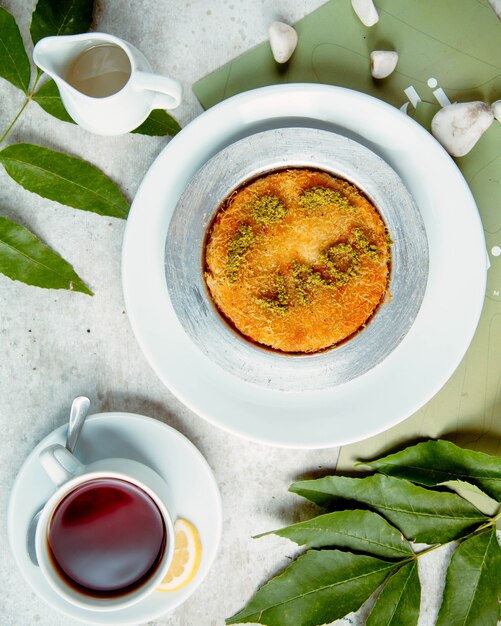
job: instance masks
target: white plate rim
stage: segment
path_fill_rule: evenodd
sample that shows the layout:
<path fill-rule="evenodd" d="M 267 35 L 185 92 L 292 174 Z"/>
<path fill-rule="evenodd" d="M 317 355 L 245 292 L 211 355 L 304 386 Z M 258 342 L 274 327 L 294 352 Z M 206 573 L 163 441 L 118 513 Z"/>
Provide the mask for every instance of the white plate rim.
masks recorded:
<path fill-rule="evenodd" d="M 424 405 L 446 382 L 460 363 L 476 330 L 484 300 L 486 279 L 486 254 L 483 228 L 471 191 L 453 160 L 423 127 L 394 107 L 369 95 L 343 88 L 316 84 L 289 84 L 265 87 L 240 94 L 222 102 L 202 114 L 182 130 L 161 152 L 146 175 L 134 199 L 125 231 L 122 256 L 122 275 L 125 303 L 133 331 L 148 361 L 162 381 L 193 411 L 216 426 L 254 441 L 290 448 L 323 448 L 347 444 L 376 434 L 400 422 Z M 343 432 L 331 423 L 347 413 L 346 393 L 356 391 L 355 400 L 363 396 L 365 389 L 377 390 L 376 381 L 381 381 L 381 370 L 391 368 L 392 355 L 371 372 L 331 394 L 283 393 L 281 399 L 260 388 L 244 389 L 240 381 L 229 378 L 204 358 L 186 336 L 172 312 L 163 274 L 163 248 L 169 217 L 186 183 L 202 164 L 220 148 L 264 125 L 279 127 L 292 118 L 304 119 L 306 126 L 313 120 L 321 127 L 326 124 L 343 129 L 348 137 L 365 131 L 366 144 L 387 160 L 407 184 L 406 164 L 390 160 L 401 151 L 410 159 L 412 147 L 400 145 L 392 153 L 380 128 L 368 125 L 367 112 L 384 122 L 389 120 L 427 150 L 424 167 L 428 167 L 431 177 L 431 157 L 439 163 L 444 175 L 454 182 L 453 189 L 459 201 L 459 215 L 466 220 L 469 242 L 473 241 L 469 272 L 469 296 L 458 327 L 447 337 L 441 354 L 433 355 L 441 362 L 426 368 L 421 354 L 418 364 L 426 381 L 420 380 L 412 391 L 413 397 L 388 405 L 387 416 L 378 415 L 374 423 L 361 424 L 363 405 L 350 406 L 350 419 Z M 312 406 L 319 423 L 312 428 L 296 422 L 291 429 L 282 414 L 290 408 L 305 411 Z M 170 185 L 171 196 L 160 206 L 147 206 L 152 200 L 152 189 Z M 206 389 L 192 383 L 182 376 L 196 368 L 205 380 Z M 447 334 L 450 330 L 439 311 L 439 323 L 432 329 L 440 343 L 438 333 Z M 232 422 L 230 413 L 239 410 L 247 416 L 238 423 Z M 227 408 L 213 397 L 218 393 L 227 394 Z M 185 180 L 171 181 L 185 167 Z M 251 418 L 258 414 L 261 421 L 258 429 Z M 397 351 L 408 349 L 407 337 Z M 333 416 L 330 420 L 325 413 L 325 402 Z M 435 243 L 437 257 L 446 257 Z M 183 358 L 195 367 L 188 370 Z M 397 138 L 388 136 L 389 144 Z M 157 307 L 164 307 L 160 316 Z M 171 334 L 166 337 L 166 326 Z M 176 354 L 170 358 L 169 350 Z M 275 418 L 281 413 L 281 421 Z"/>
<path fill-rule="evenodd" d="M 15 479 L 8 502 L 7 519 L 7 531 L 9 544 L 16 563 L 21 573 L 36 593 L 55 610 L 80 622 L 105 626 L 112 624 L 123 626 L 133 626 L 140 621 L 150 621 L 172 611 L 187 600 L 198 588 L 205 579 L 213 564 L 218 552 L 222 534 L 222 524 L 223 520 L 221 495 L 213 473 L 207 461 L 200 451 L 188 438 L 171 426 L 151 417 L 128 412 L 107 412 L 90 415 L 86 420 L 86 424 L 98 421 L 107 422 L 115 422 L 112 426 L 117 427 L 116 421 L 123 418 L 139 425 L 146 423 L 178 441 L 200 463 L 212 492 L 211 496 L 214 500 L 213 519 L 216 540 L 210 548 L 206 548 L 209 554 L 203 569 L 188 586 L 175 592 L 161 594 L 169 600 L 163 608 L 155 608 L 149 596 L 132 607 L 104 613 L 81 609 L 72 605 L 62 598 L 55 596 L 55 601 L 43 594 L 43 588 L 51 589 L 43 580 L 37 584 L 34 579 L 34 573 L 38 574 L 40 570 L 32 565 L 27 554 L 21 556 L 17 549 L 14 537 L 16 533 L 15 510 L 26 468 L 32 463 L 42 448 L 57 441 L 64 441 L 67 426 L 63 425 L 50 432 L 33 449 L 23 463 Z M 135 614 L 139 608 L 141 616 L 127 617 L 132 608 Z"/>

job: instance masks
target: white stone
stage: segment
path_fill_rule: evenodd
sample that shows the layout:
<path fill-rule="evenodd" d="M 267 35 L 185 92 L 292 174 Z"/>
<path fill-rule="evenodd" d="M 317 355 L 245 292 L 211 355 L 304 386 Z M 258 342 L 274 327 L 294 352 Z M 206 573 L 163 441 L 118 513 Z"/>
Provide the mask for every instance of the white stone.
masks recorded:
<path fill-rule="evenodd" d="M 491 109 L 496 120 L 500 121 L 501 123 L 501 100 L 498 100 L 491 105 Z"/>
<path fill-rule="evenodd" d="M 279 63 L 285 63 L 290 59 L 297 45 L 298 40 L 298 36 L 294 28 L 287 24 L 277 21 L 272 22 L 268 30 L 270 44 L 274 59 Z"/>
<path fill-rule="evenodd" d="M 494 114 L 491 107 L 480 101 L 466 103 L 456 103 L 445 107 L 436 114 L 432 121 L 432 132 L 435 137 L 452 156 L 460 157 L 466 155 L 474 146 L 491 124 L 494 118 Z"/>
<path fill-rule="evenodd" d="M 351 0 L 352 6 L 355 12 L 361 21 L 365 26 L 370 27 L 377 23 L 379 19 L 379 16 L 376 8 L 372 0 Z"/>
<path fill-rule="evenodd" d="M 489 3 L 496 14 L 499 20 L 501 20 L 501 0 L 488 0 Z"/>
<path fill-rule="evenodd" d="M 371 73 L 374 78 L 379 79 L 385 78 L 393 72 L 398 62 L 398 53 L 394 51 L 387 51 L 377 50 L 370 53 L 370 61 Z"/>

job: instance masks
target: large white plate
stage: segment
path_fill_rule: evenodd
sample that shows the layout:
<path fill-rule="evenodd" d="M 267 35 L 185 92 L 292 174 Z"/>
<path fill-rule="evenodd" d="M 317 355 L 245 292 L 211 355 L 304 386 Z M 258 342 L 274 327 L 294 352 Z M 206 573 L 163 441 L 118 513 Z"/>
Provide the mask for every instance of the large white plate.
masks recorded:
<path fill-rule="evenodd" d="M 105 612 L 99 612 L 74 606 L 56 593 L 44 578 L 39 567 L 31 562 L 26 547 L 27 531 L 33 516 L 54 492 L 54 486 L 39 464 L 39 452 L 53 443 L 64 443 L 67 431 L 66 425 L 55 430 L 36 446 L 24 463 L 18 474 L 10 496 L 7 521 L 9 541 L 17 564 L 21 572 L 36 592 L 51 606 L 70 617 L 71 621 L 104 626 L 130 626 L 155 619 L 179 606 L 196 590 L 208 573 L 217 553 L 222 529 L 222 509 L 219 491 L 210 467 L 196 447 L 178 431 L 155 419 L 130 413 L 104 413 L 87 417 L 75 450 L 76 455 L 85 465 L 109 457 L 133 459 L 150 466 L 169 483 L 178 515 L 194 523 L 199 531 L 202 547 L 202 557 L 197 575 L 188 585 L 174 592 L 155 592 L 131 607 Z"/>
<path fill-rule="evenodd" d="M 452 159 L 426 130 L 397 109 L 370 96 L 342 88 L 313 84 L 293 84 L 267 87 L 237 95 L 208 110 L 183 129 L 160 154 L 145 177 L 132 206 L 125 233 L 122 263 L 124 293 L 129 319 L 144 354 L 162 381 L 191 409 L 215 425 L 253 440 L 287 447 L 314 448 L 342 445 L 374 435 L 405 419 L 423 405 L 443 386 L 460 362 L 474 334 L 482 308 L 486 278 L 486 254 L 483 230 L 473 197 L 465 181 Z M 421 210 L 429 243 L 429 279 L 421 310 L 403 342 L 379 365 L 359 378 L 343 385 L 317 391 L 286 392 L 267 389 L 232 376 L 208 359 L 184 332 L 169 298 L 164 271 L 164 247 L 169 221 L 179 198 L 196 171 L 215 153 L 236 140 L 262 130 L 289 126 L 305 126 L 331 130 L 359 141 L 381 156 L 400 175 Z"/>

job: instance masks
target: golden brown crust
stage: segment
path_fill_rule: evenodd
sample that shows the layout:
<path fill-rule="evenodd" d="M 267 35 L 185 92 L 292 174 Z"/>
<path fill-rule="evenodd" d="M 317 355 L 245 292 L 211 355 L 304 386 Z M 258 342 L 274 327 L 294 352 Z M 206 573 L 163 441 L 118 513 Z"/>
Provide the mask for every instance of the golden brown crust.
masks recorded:
<path fill-rule="evenodd" d="M 333 346 L 354 334 L 367 322 L 385 296 L 389 276 L 390 248 L 388 233 L 378 211 L 352 184 L 323 172 L 304 169 L 292 169 L 265 175 L 233 193 L 219 210 L 208 234 L 205 256 L 205 278 L 212 298 L 223 315 L 243 334 L 254 341 L 284 352 L 310 353 Z"/>

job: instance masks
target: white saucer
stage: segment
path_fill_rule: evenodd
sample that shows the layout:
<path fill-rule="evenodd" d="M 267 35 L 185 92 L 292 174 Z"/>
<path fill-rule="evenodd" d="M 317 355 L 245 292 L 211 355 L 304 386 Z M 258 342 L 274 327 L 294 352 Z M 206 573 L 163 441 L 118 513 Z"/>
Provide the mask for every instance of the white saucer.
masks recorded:
<path fill-rule="evenodd" d="M 179 591 L 171 592 L 155 592 L 144 600 L 128 608 L 109 612 L 96 612 L 75 607 L 55 593 L 42 576 L 40 569 L 30 561 L 26 548 L 27 529 L 33 516 L 53 492 L 55 488 L 40 466 L 38 455 L 41 449 L 53 443 L 65 443 L 67 426 L 61 426 L 40 442 L 25 461 L 15 481 L 8 507 L 8 537 L 16 561 L 22 573 L 37 593 L 54 608 L 76 620 L 89 624 L 110 625 L 132 625 L 152 620 L 177 607 L 191 595 L 205 578 L 216 556 L 222 530 L 222 513 L 220 493 L 210 467 L 196 447 L 179 432 L 157 420 L 139 415 L 127 413 L 102 413 L 87 418 L 75 451 L 76 456 L 85 464 L 107 457 L 120 457 L 133 459 L 148 465 L 165 478 L 171 487 L 178 515 L 194 523 L 199 530 L 202 546 L 202 557 L 200 567 L 193 581 Z"/>
<path fill-rule="evenodd" d="M 420 408 L 444 385 L 464 356 L 475 331 L 483 305 L 487 272 L 485 240 L 479 213 L 466 181 L 450 156 L 424 128 L 397 109 L 373 97 L 344 88 L 314 84 L 289 84 L 261 88 L 237 95 L 213 107 L 194 120 L 167 145 L 147 173 L 133 203 L 125 231 L 122 261 L 123 288 L 129 320 L 144 354 L 162 381 L 192 410 L 219 427 L 257 441 L 289 447 L 316 448 L 341 445 L 364 439 L 397 424 Z M 319 128 L 352 138 L 379 155 L 396 171 L 415 200 L 424 221 L 429 245 L 429 278 L 421 309 L 408 334 L 385 360 L 365 374 L 345 384 L 322 390 L 281 391 L 254 384 L 228 373 L 208 358 L 186 333 L 178 319 L 167 290 L 164 266 L 164 248 L 170 220 L 179 198 L 199 168 L 224 147 L 242 138 L 267 129 L 293 126 Z"/>

